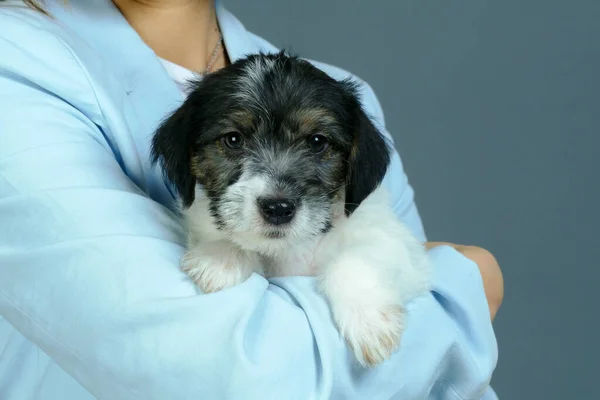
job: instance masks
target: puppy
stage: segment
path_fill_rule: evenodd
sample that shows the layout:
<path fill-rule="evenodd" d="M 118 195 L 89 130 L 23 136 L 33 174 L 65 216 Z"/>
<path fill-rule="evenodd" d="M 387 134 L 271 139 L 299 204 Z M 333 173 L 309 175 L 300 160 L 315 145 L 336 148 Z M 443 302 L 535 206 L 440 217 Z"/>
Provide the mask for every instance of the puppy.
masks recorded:
<path fill-rule="evenodd" d="M 319 288 L 329 302 L 336 325 L 363 366 L 373 366 L 387 359 L 398 347 L 405 320 L 406 302 L 428 290 L 429 266 L 424 248 L 394 214 L 381 184 L 390 162 L 390 146 L 365 113 L 359 100 L 358 88 L 351 80 L 337 81 L 304 60 L 281 53 L 251 55 L 192 84 L 191 94 L 181 106 L 161 124 L 152 141 L 152 161 L 159 164 L 180 195 L 182 213 L 189 232 L 189 248 L 182 260 L 182 268 L 206 294 L 240 284 L 254 272 L 267 277 L 298 275 L 316 276 Z"/>

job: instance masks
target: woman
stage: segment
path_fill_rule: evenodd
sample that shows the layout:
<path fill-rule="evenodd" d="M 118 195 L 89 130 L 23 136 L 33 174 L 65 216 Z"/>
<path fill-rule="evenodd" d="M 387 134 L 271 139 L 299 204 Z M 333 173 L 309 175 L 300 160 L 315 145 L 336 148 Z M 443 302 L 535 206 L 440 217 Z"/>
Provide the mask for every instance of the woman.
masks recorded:
<path fill-rule="evenodd" d="M 0 9 L 0 279 L 0 399 L 193 399 L 389 399 L 453 399 L 496 398 L 488 383 L 496 363 L 496 344 L 491 321 L 502 301 L 502 277 L 496 261 L 483 249 L 428 242 L 435 267 L 434 292 L 413 303 L 401 348 L 389 361 L 371 371 L 357 367 L 330 319 L 327 305 L 315 289 L 313 278 L 295 277 L 267 281 L 256 275 L 234 288 L 209 296 L 200 294 L 177 266 L 184 249 L 183 233 L 174 214 L 175 197 L 160 173 L 148 161 L 149 138 L 159 121 L 182 101 L 187 77 L 216 70 L 248 53 L 276 50 L 268 42 L 250 33 L 220 5 L 208 0 L 70 0 L 23 5 L 5 2 Z M 393 196 L 398 214 L 424 242 L 424 231 L 397 153 L 385 182 Z M 362 83 L 365 107 L 383 127 L 383 113 L 369 85 Z M 315 64 L 337 79 L 349 74 L 331 66 Z"/>

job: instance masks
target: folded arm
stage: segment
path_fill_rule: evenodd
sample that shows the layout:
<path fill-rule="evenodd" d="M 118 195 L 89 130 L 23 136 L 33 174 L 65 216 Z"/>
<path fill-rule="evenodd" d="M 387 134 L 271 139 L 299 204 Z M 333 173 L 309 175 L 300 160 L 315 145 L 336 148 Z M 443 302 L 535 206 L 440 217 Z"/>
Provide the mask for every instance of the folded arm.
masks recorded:
<path fill-rule="evenodd" d="M 150 199 L 123 173 L 100 128 L 89 117 L 96 112 L 93 93 L 75 59 L 57 40 L 41 51 L 45 58 L 36 60 L 36 52 L 25 50 L 8 36 L 0 41 L 0 165 L 0 314 L 98 398 L 114 399 L 271 398 L 388 398 L 402 393 L 404 398 L 421 398 L 432 390 L 458 394 L 462 398 L 474 398 L 485 389 L 495 363 L 495 343 L 477 267 L 448 246 L 431 251 L 436 271 L 435 291 L 414 303 L 401 350 L 387 363 L 371 371 L 353 366 L 351 353 L 334 328 L 327 305 L 310 278 L 283 278 L 270 283 L 256 275 L 237 287 L 210 295 L 202 295 L 178 268 L 184 242 L 180 224 L 168 210 Z M 71 60 L 67 66 L 53 67 L 52 58 Z M 69 91 L 57 92 L 62 78 Z"/>

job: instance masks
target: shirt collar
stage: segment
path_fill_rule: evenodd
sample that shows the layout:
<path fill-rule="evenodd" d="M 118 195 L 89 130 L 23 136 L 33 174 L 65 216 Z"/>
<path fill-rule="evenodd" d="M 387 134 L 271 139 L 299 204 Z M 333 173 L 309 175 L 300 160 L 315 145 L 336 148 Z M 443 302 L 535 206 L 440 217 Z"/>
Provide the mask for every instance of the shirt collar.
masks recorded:
<path fill-rule="evenodd" d="M 225 8 L 221 0 L 216 0 L 215 3 L 217 18 L 223 37 L 226 50 L 230 60 L 233 62 L 248 55 L 259 51 L 259 47 L 252 39 L 251 35 L 237 18 Z"/>
<path fill-rule="evenodd" d="M 61 0 L 48 1 L 49 12 L 60 22 L 72 30 L 88 44 L 95 49 L 108 65 L 113 66 L 113 72 L 122 79 L 127 91 L 133 90 L 140 80 L 147 78 L 149 73 L 156 73 L 158 68 L 162 68 L 161 64 L 153 50 L 146 45 L 137 33 L 129 24 L 111 0 L 70 0 L 67 6 Z M 241 22 L 231 13 L 227 10 L 221 0 L 215 0 L 217 19 L 222 33 L 225 46 L 229 59 L 233 62 L 249 54 L 260 51 L 259 47 Z M 163 68 L 162 73 L 167 75 Z"/>

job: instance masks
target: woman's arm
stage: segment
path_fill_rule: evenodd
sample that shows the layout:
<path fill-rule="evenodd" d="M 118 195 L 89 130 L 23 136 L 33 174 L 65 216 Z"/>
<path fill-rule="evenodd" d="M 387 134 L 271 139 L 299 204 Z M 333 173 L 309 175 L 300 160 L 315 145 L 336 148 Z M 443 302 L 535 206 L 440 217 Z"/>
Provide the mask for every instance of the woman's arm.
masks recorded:
<path fill-rule="evenodd" d="M 484 289 L 490 312 L 491 320 L 493 321 L 502 303 L 504 295 L 504 284 L 503 275 L 496 259 L 489 251 L 480 247 L 474 246 L 459 245 L 446 242 L 426 242 L 426 248 L 430 249 L 441 246 L 451 246 L 476 264 L 482 277 Z"/>
<path fill-rule="evenodd" d="M 477 265 L 483 280 L 484 289 L 492 321 L 503 302 L 504 288 L 503 276 L 496 258 L 488 250 L 475 246 L 458 245 L 446 242 L 426 242 L 426 247 L 430 249 L 444 245 L 452 247 Z M 414 192 L 405 173 L 399 156 L 396 151 L 393 156 L 390 171 L 386 177 L 385 184 L 390 190 L 394 199 L 396 213 L 412 230 L 419 239 L 425 241 L 425 233 L 414 199 Z M 362 81 L 363 97 L 366 109 L 372 116 L 374 120 L 389 139 L 393 140 L 392 136 L 385 130 L 385 117 L 381 106 L 375 94 L 370 86 Z"/>
<path fill-rule="evenodd" d="M 503 277 L 496 258 L 488 251 L 480 247 L 460 245 L 444 242 L 426 242 L 426 234 L 414 200 L 414 192 L 405 173 L 399 154 L 395 151 L 392 158 L 392 162 L 384 183 L 391 193 L 396 213 L 401 220 L 410 227 L 413 233 L 424 242 L 434 260 L 434 283 L 432 293 L 443 307 L 445 298 L 441 294 L 451 287 L 453 291 L 448 300 L 455 296 L 459 297 L 459 290 L 468 295 L 479 295 L 483 286 L 484 297 L 480 297 L 471 305 L 478 308 L 484 305 L 488 304 L 488 317 L 493 320 L 502 303 L 504 291 Z M 447 368 L 440 370 L 438 376 L 447 382 L 447 387 L 456 387 L 460 385 L 457 381 L 464 379 L 468 382 L 475 383 L 489 382 L 496 364 L 497 354 L 495 339 L 490 338 L 491 347 L 487 348 L 487 353 L 478 351 L 475 346 L 470 349 L 474 358 L 483 357 L 489 367 L 480 369 L 481 374 L 453 374 L 452 370 L 461 370 L 458 365 L 448 364 Z M 443 249 L 446 253 L 454 251 L 477 267 L 479 278 L 469 282 L 449 279 L 444 280 L 445 272 L 440 270 L 444 265 L 453 266 L 449 259 L 438 260 L 432 255 Z M 374 121 L 388 138 L 393 141 L 391 134 L 386 130 L 384 112 L 378 99 L 371 87 L 365 81 L 360 81 L 363 90 L 362 95 L 366 111 L 372 116 Z M 487 321 L 483 319 L 468 327 L 463 322 L 457 319 L 458 327 L 467 328 L 465 335 L 494 335 L 493 330 L 489 329 Z M 488 388 L 485 395 L 495 397 L 492 390 Z M 469 355 L 467 350 L 464 355 Z"/>
<path fill-rule="evenodd" d="M 0 16 L 0 241 L 0 314 L 98 398 L 112 399 L 281 398 L 289 399 L 328 398 L 425 398 L 429 392 L 459 394 L 460 398 L 474 398 L 484 391 L 495 364 L 496 345 L 484 298 L 481 279 L 474 264 L 447 246 L 430 251 L 436 272 L 435 292 L 414 303 L 401 350 L 383 365 L 373 370 L 363 370 L 352 365 L 352 356 L 330 319 L 329 309 L 310 278 L 275 279 L 272 285 L 255 275 L 237 287 L 211 295 L 201 295 L 177 266 L 183 251 L 183 231 L 171 213 L 147 197 L 123 173 L 99 125 L 102 114 L 95 104 L 95 95 L 73 53 L 49 33 Z"/>

